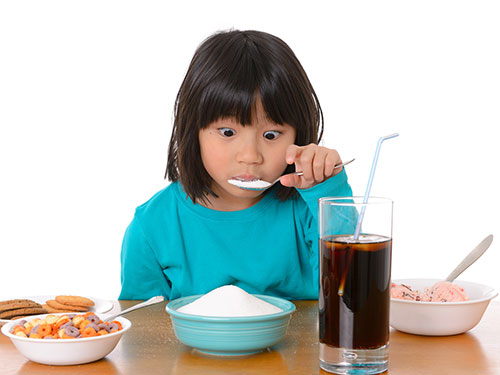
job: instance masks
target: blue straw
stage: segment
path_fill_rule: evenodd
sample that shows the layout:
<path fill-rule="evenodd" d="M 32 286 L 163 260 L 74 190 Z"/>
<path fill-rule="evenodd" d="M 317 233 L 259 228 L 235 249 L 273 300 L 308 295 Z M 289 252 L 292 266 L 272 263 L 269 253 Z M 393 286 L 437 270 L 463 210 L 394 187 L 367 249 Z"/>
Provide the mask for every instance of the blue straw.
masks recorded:
<path fill-rule="evenodd" d="M 388 135 L 380 138 L 378 141 L 370 173 L 368 183 L 363 200 L 363 204 L 357 224 L 354 236 L 354 240 L 358 240 L 360 234 L 362 222 L 363 220 L 366 207 L 366 203 L 368 202 L 369 197 L 378 160 L 382 143 L 386 140 L 399 136 L 398 132 L 390 135 Z"/>

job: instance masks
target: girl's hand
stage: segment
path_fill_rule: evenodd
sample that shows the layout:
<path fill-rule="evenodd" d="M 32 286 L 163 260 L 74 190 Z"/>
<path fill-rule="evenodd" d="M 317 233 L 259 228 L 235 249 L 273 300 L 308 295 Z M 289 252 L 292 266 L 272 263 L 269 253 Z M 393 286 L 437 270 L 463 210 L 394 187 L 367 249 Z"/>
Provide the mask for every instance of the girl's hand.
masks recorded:
<path fill-rule="evenodd" d="M 287 148 L 286 155 L 286 160 L 289 165 L 295 163 L 295 169 L 304 173 L 302 176 L 294 176 L 287 175 L 281 178 L 281 184 L 288 187 L 295 187 L 300 189 L 304 189 L 312 187 L 339 173 L 343 168 L 334 169 L 335 166 L 342 163 L 342 161 L 337 151 L 316 145 L 311 143 L 311 144 L 304 146 L 291 145 Z"/>

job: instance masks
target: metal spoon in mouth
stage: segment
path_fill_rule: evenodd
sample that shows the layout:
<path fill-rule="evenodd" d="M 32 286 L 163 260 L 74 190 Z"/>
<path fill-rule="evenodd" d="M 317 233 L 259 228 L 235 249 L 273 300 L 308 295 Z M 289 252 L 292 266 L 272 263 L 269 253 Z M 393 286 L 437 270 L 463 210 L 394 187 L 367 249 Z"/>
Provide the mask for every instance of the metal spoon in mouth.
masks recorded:
<path fill-rule="evenodd" d="M 262 191 L 267 189 L 271 187 L 280 180 L 282 176 L 281 176 L 272 182 L 269 182 L 259 179 L 247 181 L 243 180 L 234 179 L 226 180 L 231 184 L 236 186 L 242 189 L 247 190 Z M 340 168 L 356 160 L 354 158 L 344 163 L 339 164 L 334 167 L 334 169 Z M 303 175 L 302 171 L 291 173 L 286 175 Z"/>

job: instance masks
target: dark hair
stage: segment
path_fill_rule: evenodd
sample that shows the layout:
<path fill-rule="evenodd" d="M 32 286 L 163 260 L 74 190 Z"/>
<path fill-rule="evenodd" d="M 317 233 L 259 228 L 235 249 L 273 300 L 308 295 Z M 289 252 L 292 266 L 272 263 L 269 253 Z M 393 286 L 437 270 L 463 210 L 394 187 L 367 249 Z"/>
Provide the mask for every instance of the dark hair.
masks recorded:
<path fill-rule="evenodd" d="M 214 34 L 205 40 L 196 50 L 176 98 L 172 135 L 169 146 L 168 159 L 165 177 L 172 181 L 180 181 L 186 193 L 195 203 L 197 199 L 204 201 L 208 193 L 214 195 L 210 188 L 212 179 L 204 167 L 202 162 L 198 137 L 199 131 L 218 119 L 226 117 L 235 117 L 243 126 L 251 123 L 251 116 L 257 96 L 262 102 L 263 108 L 270 120 L 278 124 L 287 123 L 296 129 L 295 144 L 300 146 L 320 142 L 323 130 L 323 115 L 318 99 L 308 78 L 300 63 L 288 45 L 277 37 L 267 33 L 252 30 L 246 31 L 232 30 Z M 274 190 L 280 200 L 287 199 L 295 194 L 295 189 L 276 184 Z M 291 165 L 286 168 L 286 173 L 293 171 L 295 166 Z"/>

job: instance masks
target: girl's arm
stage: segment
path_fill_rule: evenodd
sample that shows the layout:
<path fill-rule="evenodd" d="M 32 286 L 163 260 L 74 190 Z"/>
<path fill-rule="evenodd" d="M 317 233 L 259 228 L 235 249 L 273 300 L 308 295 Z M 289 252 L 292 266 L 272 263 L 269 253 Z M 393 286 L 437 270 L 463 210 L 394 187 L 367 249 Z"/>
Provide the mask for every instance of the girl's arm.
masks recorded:
<path fill-rule="evenodd" d="M 319 198 L 326 197 L 348 197 L 352 196 L 352 189 L 348 183 L 347 174 L 343 168 L 342 171 L 336 175 L 308 189 L 297 189 L 300 195 L 307 205 L 309 214 L 311 217 L 310 227 L 308 232 L 313 242 L 318 240 L 319 236 L 318 218 L 319 202 Z M 338 217 L 336 221 L 332 225 L 336 227 L 335 233 L 348 233 L 356 226 L 357 220 L 357 214 L 355 210 L 348 210 L 343 217 Z"/>
<path fill-rule="evenodd" d="M 329 196 L 352 196 L 352 191 L 347 181 L 347 175 L 343 169 L 340 173 L 313 187 L 308 189 L 297 189 L 302 199 L 298 201 L 296 205 L 295 214 L 302 227 L 301 233 L 303 233 L 305 243 L 309 251 L 309 260 L 315 282 L 313 286 L 318 294 L 319 266 L 319 233 L 318 218 L 319 198 Z M 356 225 L 356 215 L 350 215 L 346 218 L 339 218 L 331 223 L 335 230 L 341 232 L 350 229 Z"/>
<path fill-rule="evenodd" d="M 147 240 L 138 219 L 134 219 L 127 229 L 122 243 L 121 262 L 121 278 L 122 288 L 119 299 L 143 300 L 158 295 L 162 295 L 168 299 L 170 295 L 170 287 L 167 279 L 155 255 L 153 250 Z"/>

